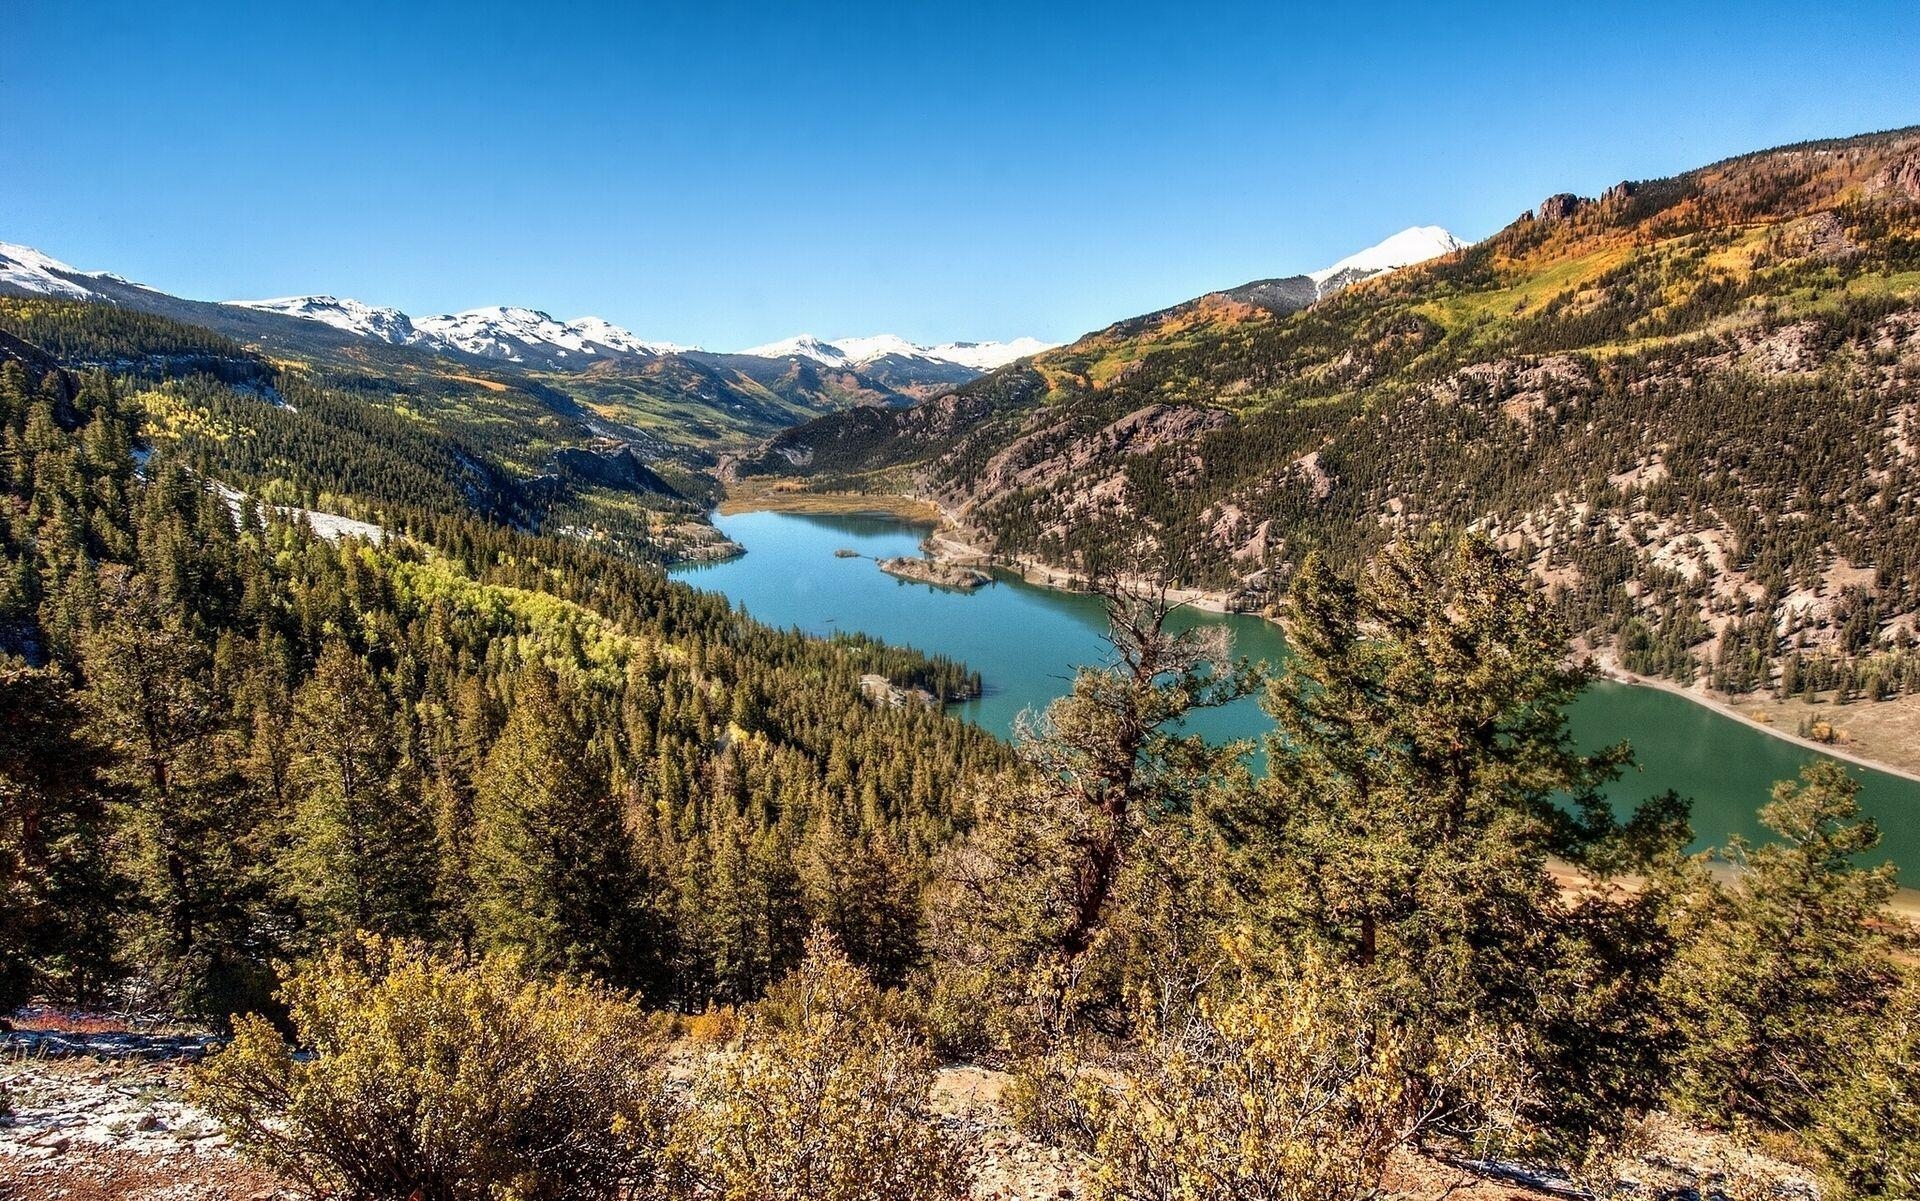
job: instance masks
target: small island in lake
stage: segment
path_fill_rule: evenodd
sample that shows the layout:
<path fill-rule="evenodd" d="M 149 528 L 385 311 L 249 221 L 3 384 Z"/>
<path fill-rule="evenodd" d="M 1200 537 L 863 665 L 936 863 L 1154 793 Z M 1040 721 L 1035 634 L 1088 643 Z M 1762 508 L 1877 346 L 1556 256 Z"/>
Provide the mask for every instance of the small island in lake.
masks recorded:
<path fill-rule="evenodd" d="M 834 554 L 835 558 L 853 558 L 862 557 L 861 552 L 850 548 L 843 548 L 835 549 Z"/>
<path fill-rule="evenodd" d="M 992 581 L 991 577 L 984 572 L 971 568 L 920 557 L 903 556 L 876 560 L 880 569 L 900 579 L 941 587 L 972 591 Z"/>

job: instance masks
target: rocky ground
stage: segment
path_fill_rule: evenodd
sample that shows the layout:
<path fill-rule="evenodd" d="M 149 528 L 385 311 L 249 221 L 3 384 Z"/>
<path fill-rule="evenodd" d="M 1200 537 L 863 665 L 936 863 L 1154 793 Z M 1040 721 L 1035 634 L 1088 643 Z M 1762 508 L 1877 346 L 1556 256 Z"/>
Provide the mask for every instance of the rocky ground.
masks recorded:
<path fill-rule="evenodd" d="M 122 1029 L 97 1021 L 52 1030 L 50 1018 L 28 1016 L 20 1030 L 0 1035 L 0 1081 L 11 1101 L 13 1117 L 0 1120 L 0 1201 L 292 1201 L 302 1195 L 291 1184 L 240 1159 L 208 1117 L 185 1100 L 186 1069 L 209 1049 L 209 1038 L 197 1033 Z M 1090 1195 L 1091 1167 L 1080 1155 L 1034 1141 L 1016 1130 L 1000 1102 L 1005 1074 L 963 1065 L 941 1071 L 933 1104 L 944 1126 L 979 1151 L 972 1196 L 980 1201 L 1070 1201 Z M 1805 1177 L 1773 1162 L 1668 1124 L 1655 1123 L 1633 1173 L 1643 1196 L 1736 1196 L 1798 1201 L 1816 1196 Z M 1566 1179 L 1486 1165 L 1471 1169 L 1409 1154 L 1398 1159 L 1387 1181 L 1388 1196 L 1469 1201 L 1533 1201 L 1580 1195 Z"/>

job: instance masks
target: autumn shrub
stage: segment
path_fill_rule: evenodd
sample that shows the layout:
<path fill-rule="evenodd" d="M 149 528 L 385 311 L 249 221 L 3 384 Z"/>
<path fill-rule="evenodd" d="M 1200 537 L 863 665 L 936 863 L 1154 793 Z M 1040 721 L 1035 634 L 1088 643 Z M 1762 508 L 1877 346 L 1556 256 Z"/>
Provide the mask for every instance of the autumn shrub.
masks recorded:
<path fill-rule="evenodd" d="M 240 1020 L 232 1044 L 196 1071 L 192 1094 L 221 1124 L 239 1148 L 320 1194 L 351 1199 L 411 1197 L 423 1201 L 535 1200 L 613 1197 L 652 1178 L 666 1118 L 657 1063 L 663 1044 L 661 1024 L 616 994 L 580 984 L 526 980 L 514 965 L 497 959 L 462 965 L 370 938 L 330 951 L 294 975 L 283 990 L 301 1053 L 258 1015 Z"/>
<path fill-rule="evenodd" d="M 1122 1201 L 1229 1197 L 1249 1201 L 1356 1201 L 1376 1195 L 1393 1150 L 1437 1127 L 1491 1129 L 1508 1123 L 1522 1091 L 1509 1042 L 1476 1030 L 1438 1039 L 1391 1022 L 1363 988 L 1311 960 L 1265 980 L 1248 973 L 1222 997 L 1204 997 L 1178 1028 L 1149 1039 L 1109 1077 L 1084 1073 L 1074 1085 L 1091 1125 L 1097 1196 Z"/>
<path fill-rule="evenodd" d="M 930 1054 L 890 1014 L 880 993 L 829 937 L 817 934 L 808 943 L 805 960 L 747 1019 L 739 1042 L 694 1079 L 687 1109 L 676 1124 L 674 1160 L 683 1184 L 693 1195 L 740 1201 L 932 1201 L 964 1195 L 969 1174 L 961 1149 L 941 1128 L 928 1103 L 936 1069 Z"/>
<path fill-rule="evenodd" d="M 1093 1072 L 1085 1055 L 1070 1050 L 1057 1050 L 1020 1060 L 1011 1067 L 1000 1101 L 1015 1126 L 1023 1133 L 1046 1144 L 1086 1151 L 1093 1147 L 1095 1133 L 1085 1091 Z"/>
<path fill-rule="evenodd" d="M 711 1006 L 702 1012 L 692 1015 L 685 1020 L 685 1034 L 688 1040 L 698 1045 L 717 1046 L 729 1043 L 739 1034 L 741 1027 L 740 1016 L 734 1006 Z"/>

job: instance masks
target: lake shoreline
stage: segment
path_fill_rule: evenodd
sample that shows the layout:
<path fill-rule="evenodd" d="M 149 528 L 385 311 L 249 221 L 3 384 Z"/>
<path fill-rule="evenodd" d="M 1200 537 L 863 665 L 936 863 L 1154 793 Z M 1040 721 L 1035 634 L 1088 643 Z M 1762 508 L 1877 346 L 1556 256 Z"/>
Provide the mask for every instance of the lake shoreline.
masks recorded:
<path fill-rule="evenodd" d="M 1892 776 L 1920 783 L 1920 772 L 1787 731 L 1773 724 L 1757 720 L 1720 696 L 1663 679 L 1643 676 L 1624 670 L 1610 653 L 1599 656 L 1597 660 L 1602 678 L 1627 686 L 1657 689 L 1697 704 L 1758 731 L 1811 751 Z M 1899 704 L 1899 701 L 1863 702 L 1863 704 Z"/>
<path fill-rule="evenodd" d="M 885 516 L 933 526 L 924 542 L 930 559 L 960 567 L 1005 571 L 1034 586 L 1084 595 L 1084 581 L 1074 574 L 1030 557 L 997 554 L 977 545 L 954 511 L 940 503 L 919 498 L 873 494 L 754 491 L 736 498 L 731 491 L 720 512 L 737 513 L 762 509 L 777 512 Z M 1659 689 L 1797 747 L 1911 782 L 1920 783 L 1920 770 L 1799 735 L 1742 712 L 1731 700 L 1673 682 L 1626 671 L 1609 652 L 1596 658 L 1601 677 L 1624 686 Z M 1200 589 L 1172 589 L 1168 595 L 1176 603 L 1208 613 L 1248 615 L 1279 626 L 1280 622 L 1264 612 L 1233 609 L 1226 594 Z M 1144 588 L 1144 581 L 1122 576 L 1121 585 Z M 1862 702 L 1876 704 L 1920 703 L 1910 697 L 1905 701 Z"/>

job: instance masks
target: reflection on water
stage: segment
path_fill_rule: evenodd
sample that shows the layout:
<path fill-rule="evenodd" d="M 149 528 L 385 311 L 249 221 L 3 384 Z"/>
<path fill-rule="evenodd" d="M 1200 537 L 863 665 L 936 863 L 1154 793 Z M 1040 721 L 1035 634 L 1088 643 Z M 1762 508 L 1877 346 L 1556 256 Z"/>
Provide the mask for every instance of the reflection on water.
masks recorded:
<path fill-rule="evenodd" d="M 692 585 L 724 593 L 761 621 L 824 636 L 838 630 L 864 632 L 894 643 L 960 659 L 984 675 L 986 694 L 952 711 L 1004 736 L 1022 708 L 1039 708 L 1065 691 L 1076 666 L 1099 661 L 1106 651 L 1100 605 L 1090 598 L 1041 589 L 1005 576 L 971 595 L 903 581 L 882 573 L 868 558 L 836 558 L 833 551 L 848 547 L 872 558 L 915 553 L 925 529 L 887 517 L 821 516 L 758 512 L 718 517 L 715 524 L 750 553 L 729 562 L 684 568 L 676 573 Z M 1623 740 L 1631 742 L 1641 766 L 1613 787 L 1612 798 L 1621 806 L 1671 789 L 1694 799 L 1694 827 L 1703 845 L 1722 845 L 1729 835 L 1763 836 L 1755 815 L 1775 780 L 1791 777 L 1814 753 L 1741 724 L 1667 692 L 1602 682 L 1584 695 L 1571 714 L 1575 737 L 1588 750 Z M 1899 864 L 1920 863 L 1920 784 L 1865 770 L 1862 803 L 1880 820 L 1889 856 Z M 1232 629 L 1238 654 L 1277 663 L 1286 653 L 1278 627 L 1256 618 L 1185 611 L 1180 621 L 1225 623 Z M 1191 727 L 1211 738 L 1258 738 L 1272 727 L 1256 700 L 1196 716 Z"/>

